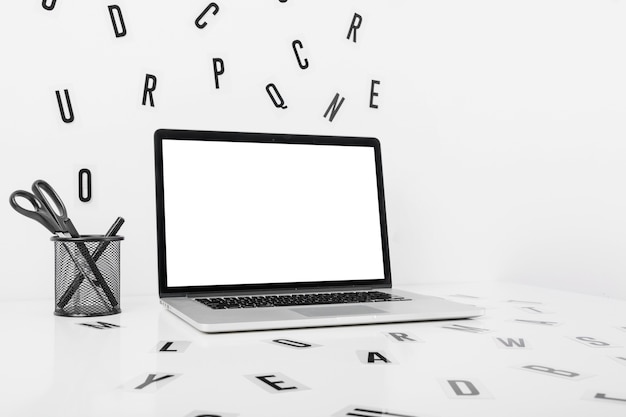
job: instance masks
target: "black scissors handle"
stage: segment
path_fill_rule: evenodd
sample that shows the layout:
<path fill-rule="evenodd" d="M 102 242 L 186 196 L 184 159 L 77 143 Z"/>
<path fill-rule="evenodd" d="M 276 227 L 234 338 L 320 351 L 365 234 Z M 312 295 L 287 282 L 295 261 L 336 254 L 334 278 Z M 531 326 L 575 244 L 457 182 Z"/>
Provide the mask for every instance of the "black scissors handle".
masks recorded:
<path fill-rule="evenodd" d="M 68 217 L 66 208 L 63 202 L 53 187 L 43 180 L 36 180 L 32 186 L 32 191 L 35 197 L 38 199 L 50 216 L 58 226 L 57 231 L 68 232 L 66 225 L 66 221 L 69 220 Z"/>
<path fill-rule="evenodd" d="M 19 213 L 36 221 L 43 225 L 47 229 L 54 234 L 62 230 L 54 218 L 50 215 L 37 197 L 29 192 L 22 190 L 14 191 L 10 196 L 10 206 Z M 33 210 L 30 210 L 21 206 L 17 200 L 17 198 L 22 198 L 28 201 L 32 206 Z"/>

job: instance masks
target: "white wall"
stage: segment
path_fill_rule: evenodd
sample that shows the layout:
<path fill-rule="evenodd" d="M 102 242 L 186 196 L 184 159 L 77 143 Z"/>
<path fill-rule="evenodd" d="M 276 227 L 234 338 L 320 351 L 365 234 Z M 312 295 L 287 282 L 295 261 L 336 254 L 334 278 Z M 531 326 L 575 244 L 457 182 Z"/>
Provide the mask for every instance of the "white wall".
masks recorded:
<path fill-rule="evenodd" d="M 210 1 L 102 1 L 58 0 L 53 11 L 43 10 L 40 2 L 10 1 L 2 6 L 0 81 L 0 118 L 2 125 L 0 193 L 7 198 L 13 189 L 28 188 L 34 179 L 45 178 L 63 195 L 72 219 L 83 233 L 103 233 L 118 215 L 125 217 L 123 251 L 123 294 L 156 294 L 156 265 L 152 133 L 157 128 L 178 128 L 377 136 L 382 140 L 394 278 L 398 283 L 491 280 L 511 280 L 626 298 L 626 200 L 622 186 L 626 171 L 626 2 L 618 0 L 440 1 L 339 1 L 271 0 L 219 1 L 220 13 L 206 18 L 208 26 L 200 31 L 193 22 Z M 52 244 L 45 229 L 16 214 L 5 202 L 0 208 L 4 238 L 0 244 L 4 271 L 0 286 L 0 298 L 52 296 L 53 290 Z M 83 204 L 77 197 L 77 171 L 85 166 L 93 171 L 93 201 Z M 61 121 L 54 90 L 69 89 L 76 120 L 68 125 Z M 129 34 L 116 39 L 106 6 L 119 4 Z M 158 76 L 154 108 L 141 105 L 145 73 Z M 275 83 L 289 106 L 285 111 L 274 108 L 264 89 L 269 82 Z M 336 92 L 347 98 L 333 122 L 321 117 Z M 214 88 L 211 58 L 222 57 L 227 67 L 218 91 Z M 291 46 L 292 40 L 301 39 L 310 68 L 299 70 Z M 355 44 L 345 38 L 355 11 L 364 17 Z M 370 80 L 380 80 L 377 110 L 369 108 Z"/>

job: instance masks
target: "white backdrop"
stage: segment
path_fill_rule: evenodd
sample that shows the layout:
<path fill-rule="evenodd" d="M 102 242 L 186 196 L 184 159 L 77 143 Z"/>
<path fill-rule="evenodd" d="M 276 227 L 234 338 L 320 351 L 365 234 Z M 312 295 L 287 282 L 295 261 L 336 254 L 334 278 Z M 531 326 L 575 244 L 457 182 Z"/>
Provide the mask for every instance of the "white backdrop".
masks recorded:
<path fill-rule="evenodd" d="M 393 277 L 397 283 L 508 280 L 626 298 L 626 204 L 622 184 L 626 175 L 626 6 L 624 0 L 533 0 L 359 1 L 265 0 L 218 1 L 219 14 L 205 16 L 206 28 L 200 29 L 193 23 L 210 1 L 103 1 L 57 0 L 53 10 L 44 10 L 40 1 L 3 1 L 0 31 L 0 118 L 2 126 L 0 191 L 6 200 L 13 189 L 26 188 L 37 178 L 45 178 L 60 192 L 77 227 L 84 233 L 103 233 L 118 215 L 125 217 L 122 274 L 124 294 L 156 294 L 156 260 L 152 134 L 156 128 L 176 128 L 376 136 L 382 141 L 386 184 Z M 6 203 L 1 205 L 3 279 L 0 283 L 0 298 L 49 297 L 53 292 L 53 255 L 48 233 L 32 221 L 18 215 Z M 93 172 L 93 199 L 87 203 L 78 201 L 77 174 L 82 167 Z M 54 90 L 70 92 L 75 119 L 71 124 L 62 122 Z M 128 35 L 116 38 L 107 7 L 113 3 L 121 8 Z M 154 107 L 141 105 L 146 73 L 158 77 Z M 276 85 L 289 108 L 276 109 L 264 89 L 269 82 Z M 322 116 L 336 92 L 346 99 L 332 122 Z M 306 70 L 299 69 L 291 44 L 297 38 L 310 65 Z M 219 90 L 215 88 L 212 59 L 218 57 L 226 63 Z M 346 38 L 354 13 L 363 16 L 356 43 Z M 380 81 L 375 109 L 368 107 L 372 79 Z"/>

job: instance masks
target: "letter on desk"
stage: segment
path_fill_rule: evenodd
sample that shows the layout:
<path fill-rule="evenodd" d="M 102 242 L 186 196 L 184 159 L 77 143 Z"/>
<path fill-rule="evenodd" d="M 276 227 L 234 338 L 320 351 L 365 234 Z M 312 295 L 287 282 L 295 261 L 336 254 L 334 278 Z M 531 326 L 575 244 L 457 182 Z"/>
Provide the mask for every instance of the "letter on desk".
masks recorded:
<path fill-rule="evenodd" d="M 160 341 L 157 345 L 155 349 L 156 352 L 159 353 L 163 352 L 182 353 L 186 351 L 189 346 L 190 346 L 191 342 L 187 341 Z"/>
<path fill-rule="evenodd" d="M 360 350 L 356 352 L 359 359 L 361 363 L 368 364 L 376 364 L 387 365 L 395 363 L 395 361 L 390 355 L 383 351 L 374 351 Z"/>
<path fill-rule="evenodd" d="M 280 344 L 286 346 L 287 346 L 298 349 L 316 347 L 321 346 L 316 344 L 299 341 L 292 340 L 288 339 L 275 339 L 270 341 L 271 343 Z"/>
<path fill-rule="evenodd" d="M 417 338 L 413 336 L 406 333 L 400 332 L 388 332 L 384 334 L 389 337 L 393 340 L 397 342 L 418 342 L 421 341 Z"/>
<path fill-rule="evenodd" d="M 122 327 L 120 326 L 115 324 L 99 321 L 95 322 L 79 323 L 76 324 L 101 330 L 117 328 Z"/>
<path fill-rule="evenodd" d="M 494 338 L 498 347 L 502 347 L 512 349 L 526 349 L 530 347 L 527 341 L 523 338 L 519 338 L 515 339 L 511 338 L 505 338 L 507 339 L 497 337 L 499 338 Z"/>
<path fill-rule="evenodd" d="M 454 399 L 463 398 L 476 398 L 478 399 L 493 398 L 486 388 L 477 380 L 461 379 L 447 379 L 439 381 L 447 396 Z"/>
<path fill-rule="evenodd" d="M 375 408 L 368 406 L 357 406 L 351 405 L 346 407 L 332 415 L 332 417 L 349 417 L 353 416 L 368 417 L 381 417 L 385 416 L 394 417 L 417 417 L 417 416 L 403 412 L 393 412 L 385 409 Z"/>
<path fill-rule="evenodd" d="M 154 392 L 160 389 L 164 386 L 177 378 L 181 374 L 159 373 L 150 373 L 148 374 L 141 374 L 121 386 L 122 389 L 134 392 Z"/>
<path fill-rule="evenodd" d="M 217 412 L 209 411 L 195 410 L 185 415 L 184 417 L 235 417 L 238 415 L 233 413 Z"/>
<path fill-rule="evenodd" d="M 515 319 L 512 321 L 517 322 L 524 323 L 541 325 L 548 326 L 557 326 L 561 324 L 558 322 L 543 321 L 529 320 L 519 319 Z"/>
<path fill-rule="evenodd" d="M 546 314 L 547 312 L 548 311 L 541 310 L 535 307 L 529 306 L 518 307 L 523 311 L 532 313 L 537 314 Z"/>
<path fill-rule="evenodd" d="M 467 380 L 447 380 L 448 383 L 452 389 L 456 396 L 475 396 L 480 395 L 480 392 L 472 382 Z"/>
<path fill-rule="evenodd" d="M 620 394 L 620 397 L 615 396 L 617 395 L 612 395 L 610 396 L 605 393 L 596 393 L 593 398 L 596 399 L 601 400 L 605 400 L 614 401 L 619 403 L 626 404 L 626 393 L 624 393 Z"/>
<path fill-rule="evenodd" d="M 462 331 L 473 333 L 481 333 L 490 332 L 490 330 L 488 329 L 474 327 L 461 325 L 457 324 L 451 324 L 453 325 L 443 326 L 441 327 L 443 328 Z"/>
<path fill-rule="evenodd" d="M 258 375 L 247 375 L 246 377 L 254 383 L 269 392 L 274 393 L 294 392 L 309 389 L 309 388 L 279 372 L 274 372 Z"/>
<path fill-rule="evenodd" d="M 540 365 L 536 365 L 525 365 L 520 367 L 519 369 L 526 370 L 546 375 L 555 376 L 571 380 L 579 380 L 587 378 L 593 376 L 589 374 L 584 375 L 577 372 L 566 370 Z"/>
<path fill-rule="evenodd" d="M 619 347 L 616 345 L 614 345 L 608 342 L 602 341 L 597 339 L 593 337 L 583 336 L 578 336 L 573 338 L 574 340 L 584 344 L 585 345 L 589 347 L 599 348 L 615 347 Z"/>
<path fill-rule="evenodd" d="M 626 365 L 626 357 L 618 356 L 613 357 L 611 358 L 613 359 L 619 363 L 623 365 Z"/>

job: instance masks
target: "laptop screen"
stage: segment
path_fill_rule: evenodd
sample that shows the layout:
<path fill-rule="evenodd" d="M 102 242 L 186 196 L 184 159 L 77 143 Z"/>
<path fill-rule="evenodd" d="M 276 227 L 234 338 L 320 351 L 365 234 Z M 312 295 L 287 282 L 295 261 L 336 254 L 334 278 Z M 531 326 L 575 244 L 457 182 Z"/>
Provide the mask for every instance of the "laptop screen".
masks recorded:
<path fill-rule="evenodd" d="M 170 131 L 157 140 L 157 188 L 159 212 L 160 267 L 167 289 L 185 288 L 189 289 L 305 287 L 321 284 L 360 284 L 386 281 L 386 236 L 381 171 L 377 169 L 378 149 L 371 141 L 346 140 L 311 137 L 275 135 L 242 135 L 214 132 L 205 137 L 184 138 Z"/>

